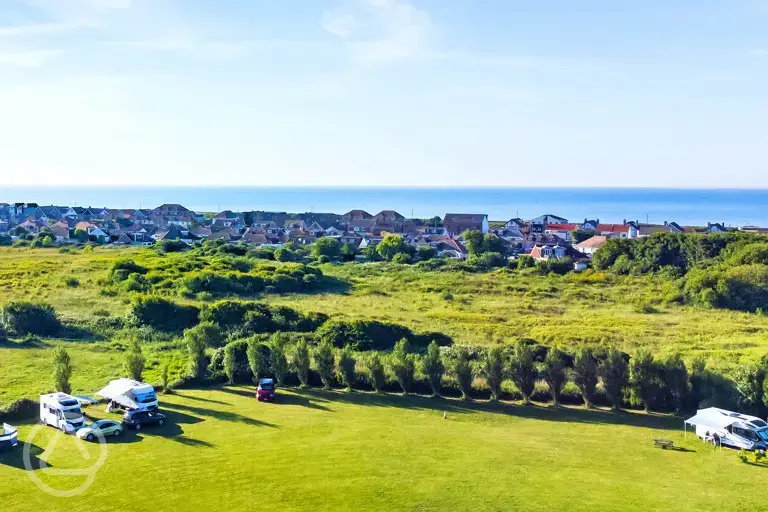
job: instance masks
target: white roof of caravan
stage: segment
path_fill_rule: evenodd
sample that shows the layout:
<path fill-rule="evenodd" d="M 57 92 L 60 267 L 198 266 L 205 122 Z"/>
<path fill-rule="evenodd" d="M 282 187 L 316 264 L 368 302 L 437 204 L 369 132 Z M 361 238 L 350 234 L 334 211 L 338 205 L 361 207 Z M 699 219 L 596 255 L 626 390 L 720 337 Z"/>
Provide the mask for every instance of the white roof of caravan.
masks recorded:
<path fill-rule="evenodd" d="M 95 394 L 108 399 L 112 399 L 118 396 L 123 395 L 134 388 L 141 387 L 149 387 L 149 385 L 129 378 L 121 378 L 112 381 L 102 389 Z"/>
<path fill-rule="evenodd" d="M 760 420 L 760 418 L 712 407 L 706 409 L 698 410 L 696 415 L 686 420 L 685 423 L 693 425 L 699 425 L 717 428 L 724 428 L 735 423 L 752 421 L 753 420 Z"/>

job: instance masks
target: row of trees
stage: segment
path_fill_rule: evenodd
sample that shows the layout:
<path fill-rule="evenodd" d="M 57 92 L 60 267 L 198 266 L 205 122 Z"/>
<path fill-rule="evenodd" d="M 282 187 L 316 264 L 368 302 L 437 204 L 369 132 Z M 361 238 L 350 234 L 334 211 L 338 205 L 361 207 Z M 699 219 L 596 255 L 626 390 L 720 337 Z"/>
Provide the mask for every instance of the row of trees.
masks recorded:
<path fill-rule="evenodd" d="M 274 377 L 283 386 L 289 375 L 294 374 L 302 387 L 310 386 L 310 373 L 313 366 L 325 389 L 340 381 L 349 391 L 363 379 L 377 392 L 383 392 L 392 377 L 405 395 L 412 391 L 418 373 L 426 380 L 434 396 L 440 396 L 449 376 L 465 400 L 471 398 L 474 378 L 484 378 L 492 402 L 501 399 L 503 381 L 512 381 L 524 403 L 529 403 L 539 381 L 545 383 L 554 404 L 559 404 L 566 383 L 570 381 L 578 390 L 587 407 L 591 407 L 601 395 L 616 410 L 624 403 L 649 409 L 681 410 L 696 409 L 703 400 L 763 416 L 768 412 L 768 355 L 756 364 L 741 365 L 733 382 L 735 402 L 730 401 L 728 390 L 730 381 L 707 370 L 703 359 L 695 359 L 689 369 L 678 354 L 659 361 L 648 350 L 640 350 L 631 358 L 616 349 L 610 349 L 598 358 L 590 348 L 583 348 L 570 355 L 552 347 L 542 355 L 541 347 L 522 342 L 510 347 L 497 347 L 481 350 L 464 347 L 441 348 L 433 341 L 422 354 L 413 353 L 407 339 L 400 340 L 391 352 L 356 353 L 349 347 L 338 349 L 328 342 L 312 345 L 303 339 L 289 349 L 279 334 L 274 334 L 265 355 L 262 342 L 254 336 L 246 341 L 247 369 L 254 380 L 267 375 Z M 199 381 L 206 379 L 209 361 L 206 350 L 210 345 L 210 337 L 217 335 L 203 325 L 185 332 L 188 360 L 188 376 Z M 71 394 L 72 359 L 64 346 L 59 344 L 52 352 L 52 383 L 55 390 Z M 127 349 L 124 358 L 123 375 L 141 381 L 146 362 L 140 343 L 135 340 Z M 237 365 L 236 342 L 224 346 L 223 368 L 228 381 L 234 383 Z M 166 364 L 161 371 L 162 387 L 168 390 L 169 370 Z"/>
<path fill-rule="evenodd" d="M 492 400 L 501 399 L 503 382 L 508 380 L 513 383 L 524 403 L 530 401 L 538 382 L 545 383 L 553 402 L 559 404 L 564 388 L 569 381 L 577 388 L 585 404 L 590 408 L 599 397 L 617 409 L 625 402 L 645 409 L 678 410 L 697 408 L 700 402 L 713 394 L 707 388 L 712 379 L 702 359 L 695 360 L 689 369 L 678 354 L 659 361 L 648 350 L 640 350 L 633 358 L 613 348 L 598 356 L 589 348 L 578 349 L 574 354 L 521 342 L 511 347 L 497 347 L 486 349 L 463 347 L 441 348 L 433 341 L 422 354 L 414 352 L 407 338 L 400 340 L 391 352 L 354 352 L 350 347 L 336 348 L 327 340 L 313 346 L 302 338 L 289 351 L 279 335 L 273 335 L 265 356 L 261 340 L 254 337 L 247 340 L 247 359 L 252 379 L 267 375 L 274 376 L 280 385 L 291 372 L 304 387 L 310 385 L 310 372 L 313 367 L 326 389 L 338 381 L 350 390 L 362 379 L 380 393 L 392 377 L 404 394 L 411 393 L 418 375 L 424 378 L 435 396 L 441 395 L 446 379 L 450 378 L 465 400 L 471 397 L 474 378 L 484 378 Z M 207 362 L 204 337 L 198 329 L 187 332 L 190 377 L 204 379 Z M 228 382 L 234 383 L 238 362 L 236 341 L 225 346 L 223 365 Z M 741 378 L 742 386 L 748 389 L 762 386 L 767 381 L 765 372 L 750 376 L 756 383 L 747 386 L 748 378 Z M 759 395 L 759 401 L 768 396 L 768 392 Z"/>

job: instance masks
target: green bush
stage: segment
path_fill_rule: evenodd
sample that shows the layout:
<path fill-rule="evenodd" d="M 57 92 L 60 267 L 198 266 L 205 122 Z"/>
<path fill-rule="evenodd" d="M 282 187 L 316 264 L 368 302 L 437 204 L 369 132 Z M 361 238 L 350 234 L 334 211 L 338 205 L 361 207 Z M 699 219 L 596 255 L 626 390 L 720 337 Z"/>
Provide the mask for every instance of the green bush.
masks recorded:
<path fill-rule="evenodd" d="M 422 373 L 426 376 L 434 396 L 440 396 L 441 392 L 442 382 L 443 375 L 445 371 L 445 367 L 437 343 L 433 341 L 428 347 L 427 352 L 420 360 L 420 365 Z"/>
<path fill-rule="evenodd" d="M 70 380 L 73 369 L 71 359 L 64 346 L 60 344 L 53 349 L 52 356 L 52 383 L 55 391 L 62 392 L 69 395 L 72 391 Z"/>
<path fill-rule="evenodd" d="M 502 384 L 504 377 L 504 362 L 503 351 L 499 346 L 485 350 L 482 354 L 480 361 L 480 373 L 485 379 L 491 394 L 491 401 L 497 401 L 501 398 Z"/>
<path fill-rule="evenodd" d="M 149 326 L 164 332 L 180 332 L 197 324 L 199 320 L 200 311 L 197 307 L 189 305 L 182 305 L 160 297 L 154 296 L 140 295 L 133 300 L 129 314 L 129 322 L 137 326 Z"/>
<path fill-rule="evenodd" d="M 341 246 L 338 239 L 330 237 L 321 237 L 316 240 L 313 245 L 311 251 L 313 257 L 319 260 L 323 258 L 327 261 L 341 257 Z"/>
<path fill-rule="evenodd" d="M 603 388 L 610 403 L 615 410 L 621 407 L 623 392 L 628 384 L 628 372 L 626 359 L 622 353 L 612 347 L 608 352 L 605 358 L 599 365 L 599 374 L 602 380 Z"/>
<path fill-rule="evenodd" d="M 133 260 L 127 259 L 122 259 L 115 262 L 111 267 L 108 275 L 110 280 L 115 283 L 125 281 L 132 274 L 138 274 L 143 275 L 147 273 L 149 269 L 137 264 Z"/>
<path fill-rule="evenodd" d="M 294 348 L 292 360 L 291 362 L 296 372 L 302 387 L 306 387 L 308 385 L 309 381 L 310 357 L 309 348 L 305 340 L 300 340 Z"/>
<path fill-rule="evenodd" d="M 321 342 L 315 349 L 313 352 L 313 358 L 319 375 L 323 383 L 324 389 L 330 389 L 333 381 L 334 365 L 333 345 L 327 342 Z"/>
<path fill-rule="evenodd" d="M 398 264 L 408 264 L 410 260 L 409 255 L 406 253 L 396 253 L 392 258 L 392 262 Z"/>
<path fill-rule="evenodd" d="M 386 376 L 385 369 L 378 352 L 373 352 L 369 357 L 366 365 L 367 375 L 371 385 L 377 393 L 381 393 L 386 385 Z"/>
<path fill-rule="evenodd" d="M 409 257 L 414 252 L 414 248 L 408 244 L 402 236 L 392 234 L 388 234 L 374 247 L 380 257 L 388 261 L 392 261 L 398 254 L 404 254 Z"/>
<path fill-rule="evenodd" d="M 472 370 L 469 359 L 469 353 L 465 347 L 458 347 L 455 358 L 451 362 L 450 369 L 459 387 L 463 399 L 466 400 L 470 399 L 472 381 L 473 379 Z"/>
<path fill-rule="evenodd" d="M 571 379 L 580 391 L 585 404 L 588 408 L 592 407 L 596 396 L 596 392 L 598 381 L 598 369 L 597 362 L 589 348 L 582 348 L 577 351 L 573 362 L 573 366 L 571 370 Z"/>
<path fill-rule="evenodd" d="M 507 259 L 501 254 L 497 252 L 485 252 L 470 259 L 469 263 L 484 269 L 503 267 L 507 265 Z"/>
<path fill-rule="evenodd" d="M 351 350 L 347 346 L 339 351 L 338 356 L 338 366 L 341 379 L 347 390 L 352 390 L 357 380 L 355 368 L 356 364 L 356 361 Z"/>
<path fill-rule="evenodd" d="M 426 347 L 430 342 L 435 341 L 440 345 L 450 345 L 452 341 L 449 337 L 440 333 L 431 333 L 415 334 L 408 328 L 398 324 L 367 320 L 348 320 L 335 318 L 323 323 L 319 328 L 317 333 L 320 340 L 327 341 L 338 348 L 349 347 L 355 350 L 363 351 L 374 350 L 384 351 L 392 349 L 399 340 L 405 338 L 418 347 Z"/>
<path fill-rule="evenodd" d="M 550 394 L 555 405 L 559 405 L 561 393 L 566 381 L 566 361 L 563 353 L 556 348 L 550 348 L 545 358 L 540 367 L 539 373 L 541 377 L 545 382 L 549 388 Z"/>
<path fill-rule="evenodd" d="M 390 368 L 402 390 L 405 395 L 410 391 L 413 383 L 415 370 L 414 355 L 410 353 L 410 345 L 407 339 L 404 338 L 397 342 L 389 358 L 389 362 Z"/>
<path fill-rule="evenodd" d="M 124 372 L 128 377 L 137 381 L 141 381 L 143 372 L 145 367 L 146 360 L 143 354 L 139 340 L 134 340 L 130 345 L 128 351 L 126 352 L 124 364 Z"/>
<path fill-rule="evenodd" d="M 524 341 L 520 341 L 515 345 L 509 361 L 509 374 L 511 379 L 522 396 L 523 400 L 526 404 L 530 402 L 530 398 L 534 390 L 535 384 L 538 377 L 535 366 L 534 353 L 532 347 Z"/>
<path fill-rule="evenodd" d="M 7 330 L 12 332 L 18 336 L 24 336 L 28 334 L 33 334 L 43 336 L 53 336 L 59 333 L 61 325 L 60 321 L 53 307 L 48 304 L 23 301 L 17 301 L 6 304 L 0 311 L 0 323 L 4 325 Z"/>

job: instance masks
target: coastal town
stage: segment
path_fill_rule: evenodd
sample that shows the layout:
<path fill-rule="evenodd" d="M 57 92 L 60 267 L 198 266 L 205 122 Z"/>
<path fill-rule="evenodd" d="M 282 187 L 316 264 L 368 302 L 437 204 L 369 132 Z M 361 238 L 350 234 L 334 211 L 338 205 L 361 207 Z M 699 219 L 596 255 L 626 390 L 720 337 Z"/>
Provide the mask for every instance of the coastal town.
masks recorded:
<path fill-rule="evenodd" d="M 367 247 L 375 246 L 388 234 L 400 235 L 414 248 L 430 245 L 440 257 L 464 259 L 469 255 L 462 234 L 470 230 L 497 237 L 503 241 L 509 255 L 529 254 L 536 260 L 570 257 L 576 260 L 585 260 L 612 238 L 632 239 L 646 237 L 656 233 L 720 233 L 735 229 L 746 232 L 768 233 L 768 229 L 755 226 L 732 228 L 719 222 L 709 223 L 705 226 L 683 226 L 673 221 L 653 224 L 624 219 L 617 223 L 605 223 L 598 219 L 570 220 L 554 214 L 545 214 L 529 219 L 490 220 L 486 214 L 450 213 L 429 219 L 408 218 L 393 210 L 384 210 L 374 214 L 358 208 L 342 214 L 328 213 L 298 213 L 260 211 L 205 213 L 195 212 L 179 204 L 164 204 L 153 209 L 107 208 L 56 206 L 44 206 L 33 203 L 0 203 L 0 236 L 11 243 L 21 243 L 35 239 L 44 239 L 47 246 L 88 243 L 117 246 L 149 246 L 161 241 L 177 241 L 191 245 L 204 240 L 219 240 L 231 244 L 278 248 L 286 244 L 312 245 L 320 237 L 331 237 L 359 252 Z"/>

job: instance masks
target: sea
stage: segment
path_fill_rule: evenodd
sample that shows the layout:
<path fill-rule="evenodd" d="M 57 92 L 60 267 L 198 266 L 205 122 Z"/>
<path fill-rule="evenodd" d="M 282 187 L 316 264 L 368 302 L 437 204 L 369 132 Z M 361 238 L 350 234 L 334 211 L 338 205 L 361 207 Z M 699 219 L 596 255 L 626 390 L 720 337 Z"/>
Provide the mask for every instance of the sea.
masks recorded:
<path fill-rule="evenodd" d="M 165 203 L 178 203 L 198 212 L 239 211 L 263 210 L 293 213 L 316 212 L 343 213 L 352 209 L 361 209 L 374 213 L 386 209 L 396 210 L 406 217 L 427 218 L 448 213 L 485 213 L 492 220 L 507 220 L 514 217 L 529 219 L 545 214 L 554 214 L 578 223 L 586 218 L 612 223 L 628 221 L 659 223 L 674 221 L 682 225 L 704 225 L 717 222 L 732 226 L 754 225 L 768 227 L 768 189 L 678 189 L 656 188 L 321 188 L 295 187 L 180 187 L 108 186 L 76 187 L 0 186 L 0 202 L 35 202 L 41 205 L 57 205 L 123 208 L 152 208 Z"/>

